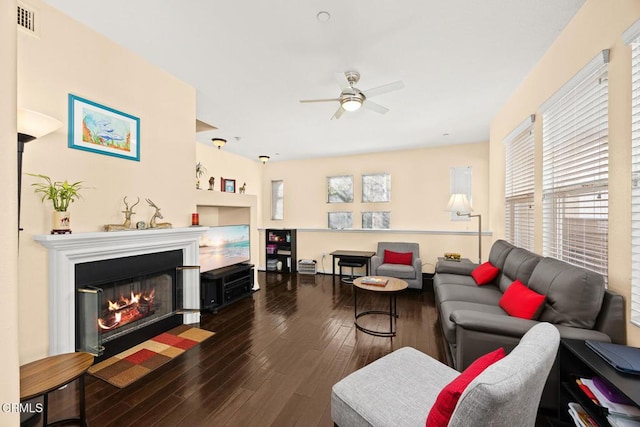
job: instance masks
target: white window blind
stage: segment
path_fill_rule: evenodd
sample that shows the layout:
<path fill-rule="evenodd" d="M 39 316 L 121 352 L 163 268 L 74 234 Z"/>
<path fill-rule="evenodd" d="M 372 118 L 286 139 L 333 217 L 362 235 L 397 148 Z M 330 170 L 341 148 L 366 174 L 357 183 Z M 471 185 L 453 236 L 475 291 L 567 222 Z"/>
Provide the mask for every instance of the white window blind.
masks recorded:
<path fill-rule="evenodd" d="M 505 239 L 513 244 L 532 251 L 534 250 L 534 156 L 534 135 L 533 126 L 534 116 L 532 115 L 520 125 L 509 135 L 504 140 L 506 152 L 505 167 Z"/>
<path fill-rule="evenodd" d="M 632 61 L 632 155 L 631 159 L 632 165 L 632 204 L 631 202 L 632 213 L 631 236 L 632 240 L 631 263 L 632 284 L 631 289 L 631 322 L 640 326 L 640 41 L 638 23 L 629 30 L 635 31 L 631 40 L 626 41 L 631 43 Z"/>
<path fill-rule="evenodd" d="M 607 281 L 608 265 L 608 88 L 607 75 L 608 51 L 603 51 L 541 107 L 543 115 L 543 255 L 557 258 L 602 274 Z"/>

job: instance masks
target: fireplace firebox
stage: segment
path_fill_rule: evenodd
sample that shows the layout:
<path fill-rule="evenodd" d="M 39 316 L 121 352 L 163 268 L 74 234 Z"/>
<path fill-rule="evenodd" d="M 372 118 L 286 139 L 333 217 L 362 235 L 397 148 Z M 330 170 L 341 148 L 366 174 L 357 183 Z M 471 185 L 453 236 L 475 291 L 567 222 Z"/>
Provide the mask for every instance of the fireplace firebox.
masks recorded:
<path fill-rule="evenodd" d="M 183 255 L 181 250 L 168 251 L 75 264 L 76 310 L 76 350 L 89 352 L 97 356 L 99 360 L 109 357 L 183 323 L 183 316 L 179 312 L 182 306 L 182 293 L 181 288 Z"/>

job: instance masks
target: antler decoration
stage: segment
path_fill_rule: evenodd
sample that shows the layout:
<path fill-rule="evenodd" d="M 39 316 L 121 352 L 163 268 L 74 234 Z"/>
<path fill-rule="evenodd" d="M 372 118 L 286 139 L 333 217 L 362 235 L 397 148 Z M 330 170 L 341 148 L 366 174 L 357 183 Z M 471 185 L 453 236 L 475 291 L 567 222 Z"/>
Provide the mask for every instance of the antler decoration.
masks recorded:
<path fill-rule="evenodd" d="M 149 228 L 170 228 L 172 227 L 171 223 L 167 222 L 162 222 L 158 223 L 157 224 L 156 219 L 163 219 L 163 217 L 160 212 L 160 208 L 156 205 L 149 199 L 147 198 L 146 200 L 149 205 L 154 208 L 155 208 L 155 212 L 153 216 L 151 218 L 149 222 Z"/>
<path fill-rule="evenodd" d="M 125 230 L 130 229 L 131 221 L 131 216 L 135 214 L 135 212 L 133 212 L 133 208 L 140 202 L 140 198 L 138 196 L 136 204 L 135 202 L 130 208 L 127 202 L 127 197 L 125 196 L 123 200 L 125 206 L 125 210 L 121 212 L 125 214 L 125 221 L 121 224 L 110 224 L 104 225 L 104 230 L 107 231 Z"/>

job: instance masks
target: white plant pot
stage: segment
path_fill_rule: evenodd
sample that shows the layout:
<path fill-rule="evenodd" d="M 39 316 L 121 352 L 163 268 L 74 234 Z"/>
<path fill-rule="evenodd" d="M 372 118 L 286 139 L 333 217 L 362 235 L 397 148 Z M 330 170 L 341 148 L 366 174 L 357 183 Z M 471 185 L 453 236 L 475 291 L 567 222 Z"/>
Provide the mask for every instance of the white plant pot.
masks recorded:
<path fill-rule="evenodd" d="M 52 231 L 56 232 L 57 231 L 70 231 L 70 212 L 62 212 L 54 211 L 52 217 Z"/>

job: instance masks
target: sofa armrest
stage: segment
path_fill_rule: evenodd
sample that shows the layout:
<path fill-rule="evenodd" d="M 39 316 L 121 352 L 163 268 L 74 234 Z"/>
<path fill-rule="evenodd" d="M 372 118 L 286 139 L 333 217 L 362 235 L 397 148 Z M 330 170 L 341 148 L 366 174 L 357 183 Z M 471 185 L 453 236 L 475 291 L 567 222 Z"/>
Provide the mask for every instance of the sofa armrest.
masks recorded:
<path fill-rule="evenodd" d="M 509 336 L 519 338 L 533 326 L 540 322 L 520 318 L 470 310 L 457 310 L 451 313 L 450 319 L 458 326 L 465 329 L 488 333 Z"/>
<path fill-rule="evenodd" d="M 422 262 L 420 257 L 416 257 L 413 261 L 413 266 L 416 272 L 416 278 L 420 278 L 421 280 L 422 272 Z"/>
<path fill-rule="evenodd" d="M 436 265 L 435 272 L 438 273 L 454 274 L 470 276 L 473 270 L 479 265 L 471 262 L 466 262 L 462 261 L 458 262 L 457 261 L 453 261 L 439 260 Z"/>
<path fill-rule="evenodd" d="M 371 275 L 376 275 L 377 270 L 380 265 L 382 265 L 383 261 L 382 257 L 377 255 L 375 255 L 371 258 L 370 267 L 371 265 L 371 269 L 370 271 Z"/>

